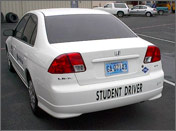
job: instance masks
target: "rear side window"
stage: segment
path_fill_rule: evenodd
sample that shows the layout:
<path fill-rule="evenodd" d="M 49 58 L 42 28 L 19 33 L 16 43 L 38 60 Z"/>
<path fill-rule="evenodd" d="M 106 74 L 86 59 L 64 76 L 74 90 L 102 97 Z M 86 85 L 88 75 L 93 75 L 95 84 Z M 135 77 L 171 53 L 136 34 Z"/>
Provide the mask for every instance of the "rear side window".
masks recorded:
<path fill-rule="evenodd" d="M 112 8 L 112 4 L 108 4 L 103 7 L 105 8 Z"/>
<path fill-rule="evenodd" d="M 127 8 L 125 4 L 114 4 L 115 8 Z"/>
<path fill-rule="evenodd" d="M 147 9 L 147 7 L 143 6 L 139 6 L 139 9 Z"/>
<path fill-rule="evenodd" d="M 37 21 L 37 17 L 35 15 L 31 15 L 31 17 L 30 17 L 26 26 L 24 30 L 23 37 L 22 35 L 22 40 L 31 45 L 34 45 L 36 35 Z"/>
<path fill-rule="evenodd" d="M 139 6 L 134 6 L 133 9 L 139 9 Z"/>
<path fill-rule="evenodd" d="M 69 42 L 80 41 L 95 40 L 108 39 L 123 38 L 136 37 L 136 35 L 123 24 L 122 25 L 121 21 L 112 15 L 106 14 L 79 14 L 75 15 L 66 15 L 50 16 L 46 16 L 45 19 L 46 31 L 49 43 L 54 43 Z"/>
<path fill-rule="evenodd" d="M 29 18 L 29 15 L 28 14 L 24 16 L 19 23 L 16 28 L 15 31 L 14 37 L 19 38 L 17 39 L 21 39 L 23 31 L 27 22 Z"/>
<path fill-rule="evenodd" d="M 37 27 L 35 27 L 35 28 L 32 35 L 30 42 L 31 45 L 34 45 L 36 37 L 37 31 Z"/>

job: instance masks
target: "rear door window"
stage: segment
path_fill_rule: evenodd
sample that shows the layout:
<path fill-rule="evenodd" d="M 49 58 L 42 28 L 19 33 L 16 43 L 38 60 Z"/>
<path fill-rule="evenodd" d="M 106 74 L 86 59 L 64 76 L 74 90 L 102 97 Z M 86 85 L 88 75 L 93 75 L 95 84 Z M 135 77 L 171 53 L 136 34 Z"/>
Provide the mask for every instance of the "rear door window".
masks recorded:
<path fill-rule="evenodd" d="M 26 24 L 30 16 L 29 14 L 28 14 L 24 16 L 21 20 L 17 26 L 15 30 L 14 37 L 19 38 L 17 39 L 21 39 L 22 35 L 23 32 Z"/>
<path fill-rule="evenodd" d="M 139 6 L 139 9 L 147 9 L 147 7 L 143 6 Z"/>
<path fill-rule="evenodd" d="M 31 45 L 33 46 L 35 42 L 37 31 L 37 27 L 35 27 L 35 28 L 32 35 L 30 42 Z"/>
<path fill-rule="evenodd" d="M 112 4 L 108 4 L 103 7 L 105 8 L 112 8 Z"/>
<path fill-rule="evenodd" d="M 31 15 L 31 16 L 28 21 L 25 28 L 22 36 L 22 40 L 31 45 L 34 45 L 34 43 L 36 35 L 37 21 L 37 17 L 35 15 Z"/>
<path fill-rule="evenodd" d="M 139 9 L 139 6 L 134 6 L 133 9 Z"/>

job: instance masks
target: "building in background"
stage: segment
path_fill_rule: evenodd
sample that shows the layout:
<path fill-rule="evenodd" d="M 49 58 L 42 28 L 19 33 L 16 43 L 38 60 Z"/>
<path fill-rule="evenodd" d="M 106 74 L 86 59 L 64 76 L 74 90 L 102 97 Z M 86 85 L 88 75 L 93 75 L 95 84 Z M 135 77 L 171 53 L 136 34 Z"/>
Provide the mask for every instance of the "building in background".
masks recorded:
<path fill-rule="evenodd" d="M 150 3 L 152 4 L 156 1 L 136 1 L 118 0 L 108 0 L 104 1 L 98 0 L 42 0 L 28 0 L 30 1 L 24 0 L 6 0 L 8 1 L 3 0 L 2 2 L 1 0 L 1 11 L 4 15 L 5 16 L 8 12 L 12 12 L 18 15 L 19 19 L 20 18 L 28 11 L 38 9 L 55 8 L 88 8 L 101 7 L 108 3 L 117 2 L 127 3 L 127 5 L 131 8 L 136 5 L 141 4 L 145 4 Z M 174 3 L 170 1 L 160 1 L 162 2 L 157 2 L 164 6 L 168 6 L 168 8 L 174 10 L 175 12 L 175 3 Z"/>
<path fill-rule="evenodd" d="M 90 0 L 84 1 L 86 0 L 62 0 L 64 1 L 58 0 L 59 1 L 47 0 L 42 1 L 40 0 L 34 0 L 28 1 L 24 0 L 12 1 L 6 0 L 8 1 L 3 0 L 5 1 L 1 1 L 1 11 L 4 15 L 5 16 L 8 12 L 12 12 L 18 15 L 19 19 L 20 18 L 27 12 L 31 10 L 39 9 L 54 8 L 78 8 L 92 8 L 92 1 Z"/>

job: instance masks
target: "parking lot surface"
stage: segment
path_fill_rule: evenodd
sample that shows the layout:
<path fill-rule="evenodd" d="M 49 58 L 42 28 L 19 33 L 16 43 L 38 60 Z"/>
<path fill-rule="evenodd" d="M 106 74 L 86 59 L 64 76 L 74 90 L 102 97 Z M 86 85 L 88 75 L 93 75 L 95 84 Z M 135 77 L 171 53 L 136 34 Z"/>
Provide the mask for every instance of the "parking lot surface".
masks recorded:
<path fill-rule="evenodd" d="M 137 130 L 175 130 L 175 88 L 172 84 L 164 83 L 163 96 L 159 99 L 153 101 L 149 101 L 142 103 L 127 106 L 103 111 L 85 114 L 78 117 L 67 119 L 56 119 L 45 113 L 44 112 L 41 118 L 34 116 L 30 108 L 28 94 L 27 90 L 22 82 L 16 73 L 10 73 L 8 70 L 6 56 L 4 46 L 5 48 L 5 43 L 6 37 L 2 36 L 3 29 L 13 28 L 15 24 L 2 23 L 1 28 L 1 92 L 1 129 L 3 130 L 7 129 L 11 130 L 16 129 L 16 130 L 21 129 L 21 130 L 30 129 L 83 129 L 98 129 Z M 120 19 L 130 27 L 137 34 L 144 39 L 153 43 L 159 47 L 161 51 L 163 68 L 165 73 L 165 80 L 175 83 L 175 18 L 175 14 L 167 14 L 169 15 L 150 17 L 137 17 L 127 16 Z"/>
<path fill-rule="evenodd" d="M 147 18 L 149 17 L 131 17 L 127 18 L 125 17 L 120 19 L 126 24 L 136 33 L 142 38 L 156 45 L 160 48 L 162 57 L 162 63 L 165 74 L 165 78 L 170 81 L 175 82 L 175 14 L 169 14 L 171 15 L 158 16 Z"/>

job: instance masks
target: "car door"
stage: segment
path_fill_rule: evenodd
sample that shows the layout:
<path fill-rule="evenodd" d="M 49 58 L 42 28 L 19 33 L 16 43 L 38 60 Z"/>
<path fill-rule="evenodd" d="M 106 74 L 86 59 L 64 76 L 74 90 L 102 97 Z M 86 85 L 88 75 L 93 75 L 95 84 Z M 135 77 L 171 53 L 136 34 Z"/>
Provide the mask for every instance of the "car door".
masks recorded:
<path fill-rule="evenodd" d="M 143 6 L 139 6 L 139 14 L 144 15 L 145 15 L 147 8 L 148 7 Z"/>
<path fill-rule="evenodd" d="M 27 67 L 28 61 L 32 61 L 30 56 L 33 55 L 33 49 L 35 48 L 33 48 L 35 41 L 36 34 L 37 30 L 37 16 L 36 16 L 32 14 L 31 14 L 29 19 L 26 25 L 22 35 L 22 40 L 17 46 L 17 50 L 18 54 L 17 55 L 18 59 L 20 59 L 20 65 L 23 69 L 23 71 L 21 72 L 24 78 L 26 77 L 24 69 L 25 70 Z"/>
<path fill-rule="evenodd" d="M 27 60 L 29 59 L 28 54 L 33 52 L 32 51 L 34 45 L 37 29 L 37 17 L 35 15 L 31 14 L 30 15 L 23 31 L 22 36 L 21 34 L 21 39 L 16 38 L 16 57 L 18 64 L 18 69 L 20 74 L 24 80 L 25 82 L 26 80 L 25 70 L 27 66 Z"/>
<path fill-rule="evenodd" d="M 125 15 L 126 14 L 129 13 L 128 7 L 124 4 L 122 3 L 116 3 L 115 2 L 114 7 L 116 9 L 116 13 L 118 9 L 118 11 L 123 11 Z"/>
<path fill-rule="evenodd" d="M 135 6 L 130 10 L 130 14 L 139 14 L 138 9 L 139 11 L 139 6 Z"/>
<path fill-rule="evenodd" d="M 28 20 L 30 16 L 29 14 L 28 14 L 24 16 L 20 21 L 16 27 L 14 31 L 14 32 L 11 43 L 10 48 L 12 57 L 12 61 L 15 69 L 16 69 L 17 73 L 21 76 L 20 77 L 24 76 L 21 74 L 23 74 L 22 72 L 24 71 L 21 65 L 21 61 L 22 62 L 18 54 L 19 54 L 18 51 L 17 47 L 21 42 L 23 32 L 27 22 L 28 22 Z"/>

